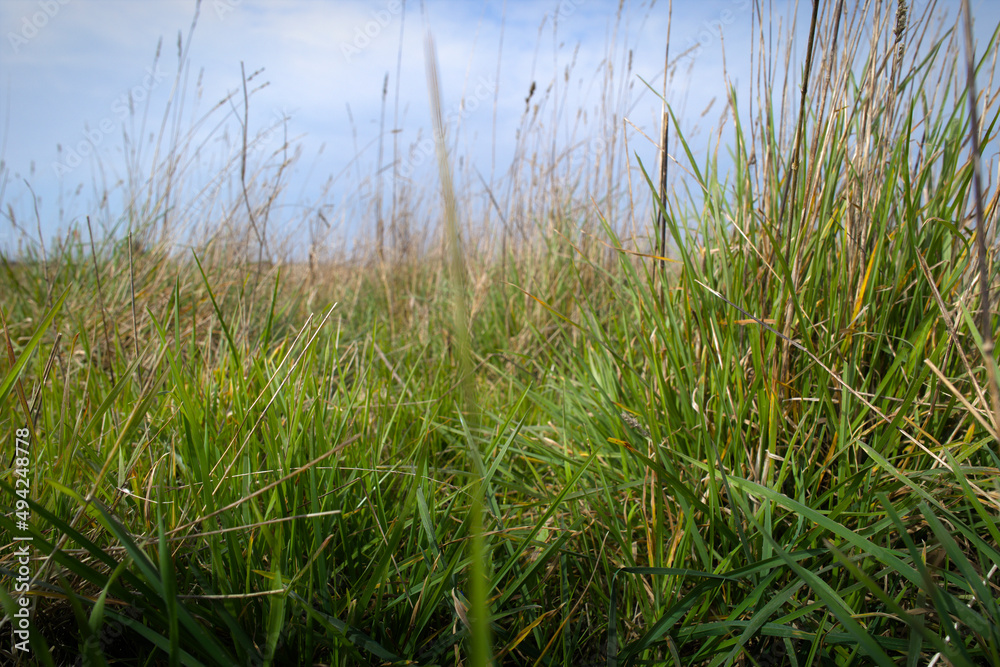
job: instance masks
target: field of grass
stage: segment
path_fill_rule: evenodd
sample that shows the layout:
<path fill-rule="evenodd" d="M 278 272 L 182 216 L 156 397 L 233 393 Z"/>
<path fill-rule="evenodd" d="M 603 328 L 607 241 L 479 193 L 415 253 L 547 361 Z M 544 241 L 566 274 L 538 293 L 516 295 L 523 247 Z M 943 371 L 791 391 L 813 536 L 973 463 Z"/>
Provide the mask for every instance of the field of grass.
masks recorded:
<path fill-rule="evenodd" d="M 239 240 L 217 238 L 185 255 L 164 240 L 69 237 L 57 247 L 0 260 L 0 428 L 7 460 L 0 481 L 1 662 L 18 660 L 17 536 L 31 536 L 30 664 L 230 665 L 485 664 L 578 665 L 1000 665 L 1000 398 L 991 332 L 997 321 L 995 268 L 997 198 L 976 163 L 997 158 L 996 38 L 977 47 L 977 115 L 970 112 L 962 20 L 935 33 L 927 18 L 854 8 L 818 18 L 813 54 L 784 73 L 763 69 L 757 98 L 728 100 L 738 130 L 732 174 L 720 176 L 714 158 L 696 165 L 684 137 L 671 138 L 672 173 L 684 170 L 698 192 L 673 190 L 661 202 L 670 262 L 664 267 L 603 213 L 607 202 L 525 179 L 522 234 L 476 242 L 448 185 L 439 224 L 419 251 L 297 264 L 233 262 Z M 137 234 L 152 226 L 157 200 L 136 208 Z M 631 173 L 657 191 L 655 172 L 633 157 Z M 16 437 L 28 441 L 27 453 L 14 456 Z M 446 155 L 440 179 L 451 183 Z"/>

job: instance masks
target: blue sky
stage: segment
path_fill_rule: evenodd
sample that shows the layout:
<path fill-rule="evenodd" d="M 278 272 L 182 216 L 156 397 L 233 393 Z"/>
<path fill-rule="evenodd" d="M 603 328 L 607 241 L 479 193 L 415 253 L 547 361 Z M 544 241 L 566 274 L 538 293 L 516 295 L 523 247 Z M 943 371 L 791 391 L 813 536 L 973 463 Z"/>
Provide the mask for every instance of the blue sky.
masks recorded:
<path fill-rule="evenodd" d="M 241 141 L 238 118 L 243 115 L 241 61 L 253 87 L 268 83 L 251 97 L 249 135 L 260 135 L 254 151 L 255 164 L 275 165 L 286 135 L 301 152 L 271 217 L 272 231 L 302 224 L 303 210 L 326 210 L 340 239 L 372 228 L 365 206 L 375 187 L 383 80 L 390 75 L 383 166 L 390 160 L 393 136 L 404 151 L 431 130 L 423 44 L 426 27 L 434 34 L 440 66 L 443 102 L 454 153 L 496 186 L 509 166 L 531 83 L 538 82 L 535 102 L 554 79 L 563 114 L 539 122 L 557 124 L 559 141 L 599 151 L 601 89 L 602 63 L 609 53 L 620 75 L 630 51 L 633 66 L 617 103 L 628 120 L 629 146 L 652 169 L 656 153 L 641 133 L 656 136 L 660 102 L 641 81 L 662 88 L 668 2 L 626 2 L 619 16 L 617 1 L 432 0 L 403 2 L 204 0 L 190 44 L 188 38 L 196 4 L 191 0 L 1 0 L 0 5 L 0 147 L 4 168 L 0 176 L 0 247 L 10 250 L 21 236 L 11 227 L 8 211 L 37 238 L 32 191 L 37 199 L 42 235 L 49 239 L 90 214 L 100 229 L 122 209 L 130 174 L 148 173 L 154 154 L 163 159 L 168 141 L 156 152 L 156 136 L 190 136 L 199 153 L 184 167 L 191 193 L 231 160 Z M 668 97 L 696 145 L 703 147 L 725 108 L 723 67 L 742 95 L 749 90 L 750 0 L 674 1 L 671 57 L 697 44 L 671 81 Z M 980 40 L 1000 23 L 1000 2 L 972 0 Z M 788 26 L 795 4 L 763 1 L 771 27 Z M 176 87 L 179 33 L 189 64 Z M 432 160 L 408 166 L 415 181 Z M 958 0 L 938 2 L 939 12 L 954 12 Z M 168 99 L 177 115 L 162 123 Z M 209 114 L 210 109 L 233 92 L 233 100 Z M 574 118 L 576 108 L 587 112 L 586 123 Z M 113 199 L 102 208 L 100 196 L 109 190 Z M 804 24 L 809 3 L 803 3 L 798 21 Z M 804 52 L 804 30 L 795 43 Z M 400 109 L 394 123 L 397 84 Z"/>

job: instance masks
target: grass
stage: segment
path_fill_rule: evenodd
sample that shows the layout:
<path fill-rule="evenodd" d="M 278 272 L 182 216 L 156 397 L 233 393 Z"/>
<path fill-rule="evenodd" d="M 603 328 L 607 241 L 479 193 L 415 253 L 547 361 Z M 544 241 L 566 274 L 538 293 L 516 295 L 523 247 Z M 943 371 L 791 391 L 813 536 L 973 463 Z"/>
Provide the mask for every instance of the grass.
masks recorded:
<path fill-rule="evenodd" d="M 754 104 L 731 97 L 735 170 L 723 182 L 714 155 L 699 165 L 675 118 L 673 135 L 692 189 L 661 201 L 675 267 L 663 276 L 601 208 L 620 193 L 618 180 L 597 183 L 594 206 L 552 165 L 532 164 L 511 190 L 531 195 L 504 220 L 536 220 L 519 234 L 477 241 L 459 223 L 463 192 L 444 186 L 448 241 L 358 261 L 262 266 L 241 235 L 217 237 L 190 255 L 171 253 L 164 243 L 128 244 L 113 236 L 2 261 L 5 366 L 0 367 L 0 430 L 11 444 L 18 429 L 29 429 L 30 458 L 3 474 L 2 544 L 31 535 L 31 648 L 36 664 L 486 664 L 585 665 L 1000 665 L 1000 474 L 996 372 L 991 340 L 976 326 L 983 274 L 994 293 L 996 196 L 986 203 L 985 226 L 969 224 L 974 161 L 959 25 L 928 38 L 927 16 L 898 20 L 856 6 L 844 17 L 818 15 L 801 118 L 774 106 L 783 91 L 764 76 Z M 980 145 L 995 148 L 998 114 L 991 72 L 996 33 L 978 53 Z M 14 549 L 3 547 L 0 604 L 16 620 Z M 655 176 L 633 158 L 631 174 L 657 192 Z M 449 183 L 449 146 L 437 145 L 443 183 Z M 31 495 L 18 505 L 19 467 L 31 482 Z M 867 47 L 856 28 L 863 16 L 876 27 Z M 16 528 L 17 510 L 30 516 L 28 532 Z M 980 240 L 989 252 L 985 267 L 975 260 Z M 157 199 L 140 208 L 154 225 Z M 256 190 L 237 198 L 251 207 Z"/>

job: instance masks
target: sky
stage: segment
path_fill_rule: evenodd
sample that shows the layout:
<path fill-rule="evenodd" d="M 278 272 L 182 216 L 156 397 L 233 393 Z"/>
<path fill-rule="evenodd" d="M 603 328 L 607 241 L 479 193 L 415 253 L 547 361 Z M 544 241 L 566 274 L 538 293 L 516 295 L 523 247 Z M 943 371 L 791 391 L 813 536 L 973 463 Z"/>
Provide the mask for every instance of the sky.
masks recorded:
<path fill-rule="evenodd" d="M 396 173 L 414 181 L 433 178 L 433 157 L 427 149 L 431 126 L 424 42 L 427 31 L 434 36 L 440 72 L 442 105 L 456 169 L 492 185 L 497 193 L 516 152 L 519 128 L 524 128 L 527 96 L 535 104 L 548 92 L 550 102 L 537 123 L 586 161 L 606 150 L 612 132 L 629 134 L 629 151 L 655 169 L 655 149 L 648 139 L 658 133 L 669 3 L 599 0 L 375 0 L 367 3 L 350 0 L 202 0 L 195 20 L 195 0 L 0 0 L 0 251 L 58 237 L 92 217 L 96 232 L 122 232 L 121 211 L 142 192 L 154 164 L 163 165 L 172 145 L 186 146 L 185 158 L 178 161 L 178 207 L 185 203 L 188 220 L 204 219 L 206 233 L 224 217 L 216 207 L 235 197 L 242 151 L 243 81 L 248 78 L 248 168 L 274 173 L 293 156 L 268 219 L 273 235 L 286 232 L 301 241 L 315 230 L 318 210 L 333 244 L 372 232 L 375 191 L 387 188 L 396 140 Z M 675 0 L 670 27 L 672 60 L 683 54 L 670 80 L 667 97 L 697 148 L 705 148 L 725 109 L 727 76 L 741 96 L 750 90 L 751 0 Z M 777 32 L 797 20 L 796 53 L 804 51 L 808 3 L 761 0 L 767 27 Z M 972 0 L 977 38 L 984 40 L 1000 23 L 1000 1 Z M 610 95 L 602 84 L 608 61 L 616 68 Z M 617 128 L 607 128 L 609 100 L 617 113 Z M 940 13 L 956 11 L 958 0 L 938 2 Z"/>

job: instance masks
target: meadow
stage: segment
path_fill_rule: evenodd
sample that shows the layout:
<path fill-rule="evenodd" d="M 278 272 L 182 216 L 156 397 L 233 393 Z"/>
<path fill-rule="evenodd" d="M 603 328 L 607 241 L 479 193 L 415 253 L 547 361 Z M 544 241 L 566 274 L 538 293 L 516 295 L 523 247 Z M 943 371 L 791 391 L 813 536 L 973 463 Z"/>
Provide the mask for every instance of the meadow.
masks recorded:
<path fill-rule="evenodd" d="M 992 332 L 996 326 L 996 176 L 998 31 L 976 50 L 969 75 L 964 17 L 849 3 L 813 15 L 805 62 L 786 62 L 761 29 L 755 98 L 726 100 L 737 138 L 700 162 L 668 107 L 672 184 L 620 143 L 596 165 L 551 152 L 529 119 L 504 192 L 472 192 L 449 151 L 440 103 L 436 101 L 438 178 L 423 190 L 408 182 L 377 212 L 378 232 L 347 255 L 317 251 L 301 262 L 281 262 L 276 231 L 266 232 L 269 195 L 280 185 L 281 165 L 239 179 L 243 189 L 219 205 L 218 232 L 179 253 L 166 219 L 186 210 L 176 171 L 194 149 L 180 138 L 146 186 L 136 188 L 114 234 L 94 236 L 86 221 L 55 246 L 0 258 L 0 426 L 8 465 L 0 477 L 1 661 L 43 665 L 831 665 L 1000 666 L 1000 395 Z M 628 178 L 644 185 L 652 213 L 636 221 Z M 30 609 L 30 655 L 16 649 L 22 598 Z M 22 544 L 30 544 L 30 594 L 17 590 Z M 487 201 L 492 225 L 468 219 L 471 200 Z M 438 101 L 433 46 L 428 41 L 429 90 Z M 734 170 L 719 173 L 717 151 L 732 154 Z"/>

